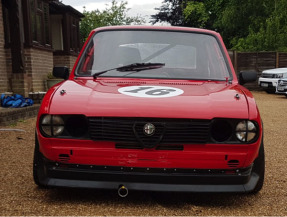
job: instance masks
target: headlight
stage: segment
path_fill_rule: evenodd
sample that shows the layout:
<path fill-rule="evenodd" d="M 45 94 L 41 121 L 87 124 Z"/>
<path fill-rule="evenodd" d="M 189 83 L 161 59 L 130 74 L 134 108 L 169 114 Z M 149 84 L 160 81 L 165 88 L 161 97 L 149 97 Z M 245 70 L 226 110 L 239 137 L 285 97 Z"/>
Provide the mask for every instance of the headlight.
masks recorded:
<path fill-rule="evenodd" d="M 213 122 L 211 129 L 211 137 L 217 142 L 224 142 L 230 139 L 232 135 L 232 126 L 230 122 L 226 120 L 224 120 L 218 119 Z"/>
<path fill-rule="evenodd" d="M 70 136 L 77 138 L 84 137 L 88 132 L 88 125 L 86 117 L 82 115 L 73 115 L 66 119 L 66 129 L 65 129 Z"/>
<path fill-rule="evenodd" d="M 64 131 L 64 122 L 61 116 L 55 115 L 47 115 L 43 116 L 40 122 L 40 128 L 43 133 L 48 137 L 57 136 L 61 135 Z"/>
<path fill-rule="evenodd" d="M 283 73 L 278 73 L 280 74 L 274 74 L 273 77 L 276 78 L 283 78 Z"/>
<path fill-rule="evenodd" d="M 236 127 L 236 136 L 239 141 L 244 142 L 249 142 L 253 140 L 257 135 L 257 133 L 258 131 L 256 126 L 255 123 L 254 123 L 250 121 L 242 121 L 238 123 Z"/>

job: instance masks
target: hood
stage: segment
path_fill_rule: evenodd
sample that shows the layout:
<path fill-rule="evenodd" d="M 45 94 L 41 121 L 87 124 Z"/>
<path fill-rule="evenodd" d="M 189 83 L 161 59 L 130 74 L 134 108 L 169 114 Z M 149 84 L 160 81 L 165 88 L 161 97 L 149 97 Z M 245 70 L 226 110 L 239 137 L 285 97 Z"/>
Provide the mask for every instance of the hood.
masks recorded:
<path fill-rule="evenodd" d="M 74 81 L 70 80 L 64 82 L 55 91 L 50 104 L 49 113 L 54 114 L 83 114 L 87 116 L 110 117 L 141 117 L 174 118 L 208 119 L 217 118 L 248 118 L 248 106 L 246 98 L 239 85 L 233 84 L 228 84 L 225 82 L 218 82 L 206 81 L 207 82 L 182 81 L 135 80 L 129 79 L 121 80 L 99 78 L 95 81 L 88 79 L 83 80 L 79 79 Z M 60 93 L 63 90 L 64 94 Z"/>
<path fill-rule="evenodd" d="M 276 68 L 274 69 L 265 70 L 261 73 L 273 74 L 282 73 L 287 73 L 287 68 Z"/>

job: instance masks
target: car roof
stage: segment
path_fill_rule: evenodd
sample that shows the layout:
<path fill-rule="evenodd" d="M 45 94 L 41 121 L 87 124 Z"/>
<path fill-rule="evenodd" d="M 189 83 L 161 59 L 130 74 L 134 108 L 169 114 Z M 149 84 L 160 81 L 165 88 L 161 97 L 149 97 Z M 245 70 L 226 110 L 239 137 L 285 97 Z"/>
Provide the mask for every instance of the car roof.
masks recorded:
<path fill-rule="evenodd" d="M 118 30 L 152 30 L 171 31 L 177 31 L 192 32 L 204 34 L 218 35 L 220 34 L 216 32 L 211 30 L 196 28 L 184 27 L 166 26 L 142 26 L 134 25 L 130 25 L 128 26 L 112 26 L 102 27 L 92 30 L 95 31 L 99 31 Z"/>

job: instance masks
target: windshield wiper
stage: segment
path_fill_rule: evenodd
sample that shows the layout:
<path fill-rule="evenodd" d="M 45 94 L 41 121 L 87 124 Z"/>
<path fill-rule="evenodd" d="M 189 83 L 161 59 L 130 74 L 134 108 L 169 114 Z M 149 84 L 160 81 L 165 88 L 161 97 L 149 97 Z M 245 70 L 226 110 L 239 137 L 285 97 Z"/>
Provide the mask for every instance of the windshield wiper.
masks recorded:
<path fill-rule="evenodd" d="M 131 64 L 114 68 L 98 72 L 94 74 L 93 75 L 94 79 L 95 78 L 100 75 L 113 70 L 122 71 L 120 72 L 129 71 L 140 71 L 144 70 L 160 68 L 166 65 L 164 64 L 166 63 L 134 63 L 132 64 Z"/>

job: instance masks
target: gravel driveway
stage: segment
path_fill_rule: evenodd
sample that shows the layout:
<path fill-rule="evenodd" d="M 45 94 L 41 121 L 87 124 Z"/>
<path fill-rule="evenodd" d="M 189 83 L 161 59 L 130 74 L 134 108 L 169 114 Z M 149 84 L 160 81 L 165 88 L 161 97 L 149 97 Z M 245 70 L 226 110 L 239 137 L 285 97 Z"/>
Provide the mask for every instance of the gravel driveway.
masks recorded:
<path fill-rule="evenodd" d="M 287 128 L 287 99 L 283 96 L 273 95 L 269 95 L 263 92 L 253 92 L 255 97 L 264 123 L 265 133 L 266 169 L 266 177 L 264 186 L 261 192 L 256 195 L 230 194 L 192 194 L 140 192 L 130 192 L 129 196 L 123 199 L 119 197 L 115 191 L 105 191 L 70 189 L 39 189 L 34 183 L 32 177 L 32 165 L 34 138 L 35 118 L 23 122 L 19 122 L 17 126 L 1 127 L 0 136 L 0 159 L 2 163 L 1 171 L 0 190 L 0 216 L 33 215 L 41 216 L 45 215 L 54 216 L 79 215 L 83 216 L 98 215 L 104 216 L 109 215 L 128 215 L 169 216 L 178 215 L 182 216 L 186 215 L 191 216 L 201 215 L 206 216 L 216 215 L 235 216 L 256 216 L 260 215 L 277 216 L 287 216 L 287 144 L 286 140 Z M 13 131 L 2 131 L 9 128 L 26 130 L 25 132 Z"/>

